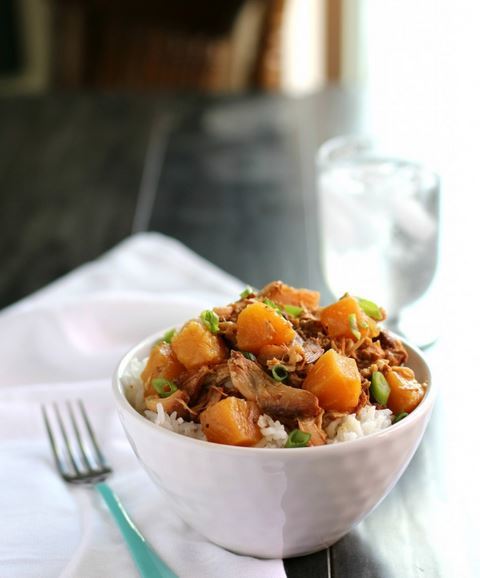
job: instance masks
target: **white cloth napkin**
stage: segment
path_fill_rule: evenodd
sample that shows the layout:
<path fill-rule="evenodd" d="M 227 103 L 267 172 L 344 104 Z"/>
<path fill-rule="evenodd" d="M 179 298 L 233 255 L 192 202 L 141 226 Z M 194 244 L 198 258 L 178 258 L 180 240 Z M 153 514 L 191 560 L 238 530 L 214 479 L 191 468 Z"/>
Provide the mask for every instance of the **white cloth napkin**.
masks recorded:
<path fill-rule="evenodd" d="M 86 489 L 67 486 L 56 474 L 40 414 L 41 404 L 56 400 L 81 398 L 86 405 L 105 453 L 114 468 L 111 484 L 131 516 L 159 554 L 181 578 L 275 578 L 286 577 L 281 560 L 266 561 L 232 554 L 209 542 L 182 522 L 139 465 L 124 435 L 113 406 L 110 377 L 119 359 L 136 341 L 164 327 L 181 322 L 207 307 L 232 300 L 244 286 L 240 282 L 224 273 L 177 242 L 160 234 L 148 233 L 131 237 L 96 261 L 82 267 L 37 293 L 0 313 L 0 577 L 5 578 L 86 578 L 133 577 L 137 574 L 124 542 L 112 519 L 96 493 Z"/>

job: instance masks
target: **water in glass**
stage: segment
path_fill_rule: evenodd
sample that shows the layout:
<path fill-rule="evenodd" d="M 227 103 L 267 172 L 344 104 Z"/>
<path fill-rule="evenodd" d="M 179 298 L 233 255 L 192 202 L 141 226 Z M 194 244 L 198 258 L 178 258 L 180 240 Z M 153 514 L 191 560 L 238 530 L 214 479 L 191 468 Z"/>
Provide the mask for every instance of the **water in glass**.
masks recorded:
<path fill-rule="evenodd" d="M 320 155 L 320 216 L 322 244 L 322 264 L 324 279 L 336 298 L 347 292 L 371 299 L 386 308 L 392 318 L 398 316 L 402 308 L 414 302 L 424 294 L 433 279 L 437 264 L 438 228 L 438 181 L 435 175 L 419 165 L 398 159 L 363 153 L 359 155 Z"/>

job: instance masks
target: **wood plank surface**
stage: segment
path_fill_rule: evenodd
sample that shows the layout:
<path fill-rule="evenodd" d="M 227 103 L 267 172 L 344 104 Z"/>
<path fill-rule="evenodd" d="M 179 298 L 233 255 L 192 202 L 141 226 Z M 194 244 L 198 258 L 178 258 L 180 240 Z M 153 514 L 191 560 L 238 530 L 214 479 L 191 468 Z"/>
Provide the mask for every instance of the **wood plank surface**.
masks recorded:
<path fill-rule="evenodd" d="M 84 96 L 65 95 L 0 100 L 0 221 L 1 225 L 0 258 L 3 273 L 0 277 L 0 307 L 5 306 L 39 288 L 75 267 L 98 256 L 130 233 L 152 120 L 157 106 L 156 99 L 107 96 Z"/>

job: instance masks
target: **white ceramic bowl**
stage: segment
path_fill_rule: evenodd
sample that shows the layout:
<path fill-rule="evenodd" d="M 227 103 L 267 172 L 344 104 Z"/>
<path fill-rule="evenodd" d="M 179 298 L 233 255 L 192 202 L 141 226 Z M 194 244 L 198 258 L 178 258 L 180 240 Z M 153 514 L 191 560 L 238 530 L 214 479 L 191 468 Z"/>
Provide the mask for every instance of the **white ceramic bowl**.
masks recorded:
<path fill-rule="evenodd" d="M 409 463 L 422 438 L 432 410 L 435 391 L 426 362 L 417 349 L 405 343 L 409 356 L 409 364 L 414 370 L 420 382 L 427 381 L 429 385 L 426 395 L 415 411 L 403 420 L 381 432 L 353 441 L 318 447 L 290 449 L 246 448 L 210 443 L 183 436 L 157 426 L 138 413 L 126 400 L 120 378 L 132 357 L 145 358 L 151 346 L 165 331 L 160 331 L 133 348 L 121 361 L 114 376 L 114 394 L 121 421 L 135 453 L 153 480 L 167 493 L 179 515 L 190 525 L 213 542 L 237 553 L 266 558 L 282 558 L 302 555 L 323 549 L 337 541 L 377 506 L 393 487 Z"/>

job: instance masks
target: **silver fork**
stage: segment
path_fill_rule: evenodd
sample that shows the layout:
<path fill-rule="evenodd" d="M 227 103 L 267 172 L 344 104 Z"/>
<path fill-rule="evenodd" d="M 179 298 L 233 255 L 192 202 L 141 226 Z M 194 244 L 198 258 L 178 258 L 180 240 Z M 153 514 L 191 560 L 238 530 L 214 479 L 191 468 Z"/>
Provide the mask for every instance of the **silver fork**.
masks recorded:
<path fill-rule="evenodd" d="M 53 408 L 49 412 L 46 407 L 42 405 L 42 414 L 53 454 L 56 467 L 62 478 L 68 483 L 95 488 L 104 500 L 120 530 L 125 540 L 140 574 L 144 578 L 177 578 L 170 568 L 160 559 L 129 517 L 116 495 L 105 481 L 112 471 L 99 447 L 98 443 L 82 402 L 78 399 L 76 412 L 70 402 L 66 402 L 68 418 L 73 435 L 69 435 L 57 403 L 53 404 Z M 53 413 L 54 419 L 49 418 L 49 413 Z M 77 416 L 81 417 L 80 423 L 84 427 L 80 426 Z M 56 422 L 57 428 L 53 427 Z"/>

